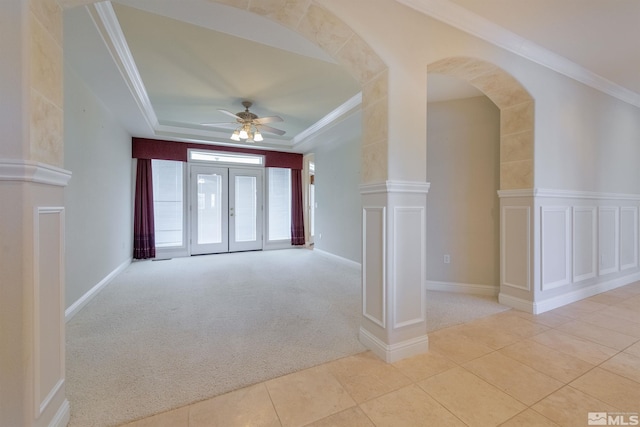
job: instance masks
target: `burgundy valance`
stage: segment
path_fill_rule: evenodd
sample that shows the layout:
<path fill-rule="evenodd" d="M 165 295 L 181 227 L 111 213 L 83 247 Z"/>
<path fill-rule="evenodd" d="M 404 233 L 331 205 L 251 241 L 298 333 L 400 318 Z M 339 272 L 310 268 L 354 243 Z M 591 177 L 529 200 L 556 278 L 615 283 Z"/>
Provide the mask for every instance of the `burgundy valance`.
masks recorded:
<path fill-rule="evenodd" d="M 170 160 L 186 162 L 188 157 L 188 149 L 194 149 L 230 152 L 261 155 L 265 156 L 265 167 L 287 168 L 292 169 L 301 170 L 303 166 L 303 158 L 302 154 L 246 148 L 223 146 L 207 144 L 188 143 L 151 139 L 132 137 L 132 158 L 147 159 Z"/>

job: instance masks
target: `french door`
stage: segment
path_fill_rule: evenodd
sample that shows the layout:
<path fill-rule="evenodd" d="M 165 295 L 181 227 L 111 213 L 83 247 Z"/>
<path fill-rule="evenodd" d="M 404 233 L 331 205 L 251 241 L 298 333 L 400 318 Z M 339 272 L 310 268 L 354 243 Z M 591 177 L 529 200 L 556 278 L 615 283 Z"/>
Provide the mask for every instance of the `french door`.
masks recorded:
<path fill-rule="evenodd" d="M 190 165 L 190 210 L 191 220 L 190 255 L 256 250 L 261 250 L 263 245 L 262 230 L 263 220 L 262 185 L 263 169 L 258 169 L 221 167 L 201 165 Z"/>

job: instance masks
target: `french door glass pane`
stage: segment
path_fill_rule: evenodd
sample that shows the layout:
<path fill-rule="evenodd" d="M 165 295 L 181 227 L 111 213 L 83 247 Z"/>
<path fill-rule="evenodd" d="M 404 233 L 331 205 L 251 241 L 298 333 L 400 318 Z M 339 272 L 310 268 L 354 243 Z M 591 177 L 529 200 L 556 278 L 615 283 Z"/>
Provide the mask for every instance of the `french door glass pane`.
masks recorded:
<path fill-rule="evenodd" d="M 257 181 L 255 176 L 235 176 L 235 211 L 233 212 L 235 220 L 235 242 L 244 242 L 255 241 L 257 238 L 257 232 L 256 228 L 257 220 Z"/>
<path fill-rule="evenodd" d="M 268 226 L 269 232 L 269 240 L 285 240 L 291 238 L 291 176 L 290 169 L 278 168 L 269 168 L 269 192 L 268 196 L 269 204 Z"/>
<path fill-rule="evenodd" d="M 199 244 L 221 243 L 222 239 L 222 223 L 221 219 L 222 211 L 222 176 L 215 174 L 197 174 L 197 192 L 198 200 L 197 207 L 198 211 L 197 220 L 198 221 L 197 228 L 198 231 L 197 242 Z"/>
<path fill-rule="evenodd" d="M 170 247 L 183 246 L 183 226 L 184 222 L 183 215 L 184 210 L 183 197 L 183 163 L 178 161 L 152 160 L 152 172 L 154 207 L 154 220 L 156 247 Z"/>

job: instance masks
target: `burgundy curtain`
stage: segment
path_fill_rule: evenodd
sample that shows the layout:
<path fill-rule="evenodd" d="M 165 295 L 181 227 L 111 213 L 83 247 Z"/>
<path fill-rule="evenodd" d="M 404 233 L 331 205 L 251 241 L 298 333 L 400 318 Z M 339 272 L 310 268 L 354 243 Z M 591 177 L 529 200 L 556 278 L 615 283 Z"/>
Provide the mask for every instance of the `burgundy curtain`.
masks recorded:
<path fill-rule="evenodd" d="M 152 172 L 151 159 L 137 159 L 137 166 L 134 215 L 134 244 L 133 259 L 143 259 L 154 258 L 156 254 L 155 245 L 154 219 L 153 198 Z"/>
<path fill-rule="evenodd" d="M 305 241 L 303 208 L 302 181 L 302 171 L 298 169 L 291 169 L 291 174 L 292 190 L 291 195 L 292 199 L 291 226 L 291 245 L 304 245 Z"/>

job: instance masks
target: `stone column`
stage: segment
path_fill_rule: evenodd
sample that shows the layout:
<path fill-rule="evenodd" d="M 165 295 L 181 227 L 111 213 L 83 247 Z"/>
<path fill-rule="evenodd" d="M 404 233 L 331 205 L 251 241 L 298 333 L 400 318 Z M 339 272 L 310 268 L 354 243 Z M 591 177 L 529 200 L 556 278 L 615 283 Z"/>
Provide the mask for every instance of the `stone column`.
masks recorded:
<path fill-rule="evenodd" d="M 64 279 L 64 188 L 71 175 L 62 169 L 62 104 L 62 13 L 55 0 L 8 0 L 0 2 L 0 51 L 3 55 L 0 67 L 0 199 L 0 381 L 0 426 L 65 426 L 69 419 L 69 405 L 65 397 Z"/>

